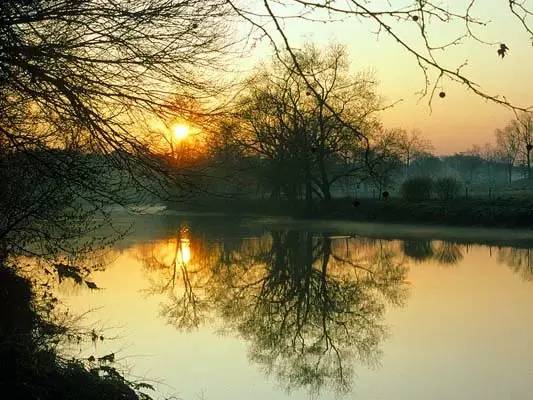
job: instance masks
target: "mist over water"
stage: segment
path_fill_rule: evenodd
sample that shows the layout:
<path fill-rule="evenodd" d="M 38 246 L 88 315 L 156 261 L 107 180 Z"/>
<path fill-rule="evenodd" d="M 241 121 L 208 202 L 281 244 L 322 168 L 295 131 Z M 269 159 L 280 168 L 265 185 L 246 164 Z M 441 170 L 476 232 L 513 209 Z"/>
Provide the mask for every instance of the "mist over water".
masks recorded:
<path fill-rule="evenodd" d="M 92 275 L 101 290 L 91 290 L 64 282 L 58 288 L 61 300 L 74 314 L 92 310 L 85 318 L 106 330 L 106 340 L 72 350 L 80 357 L 101 356 L 113 352 L 119 365 L 130 368 L 131 375 L 157 380 L 158 395 L 173 394 L 184 399 L 292 398 L 431 399 L 528 399 L 533 391 L 532 347 L 530 336 L 533 326 L 533 260 L 528 233 L 461 229 L 419 228 L 405 226 L 345 224 L 264 219 L 236 219 L 227 217 L 143 216 L 128 239 L 117 243 L 106 253 L 107 268 Z"/>

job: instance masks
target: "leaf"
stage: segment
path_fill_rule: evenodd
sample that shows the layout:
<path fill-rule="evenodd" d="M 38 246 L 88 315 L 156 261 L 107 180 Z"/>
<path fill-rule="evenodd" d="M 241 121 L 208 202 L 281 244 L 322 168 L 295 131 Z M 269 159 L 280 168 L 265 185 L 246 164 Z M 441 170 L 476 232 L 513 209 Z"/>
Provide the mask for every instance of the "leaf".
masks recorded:
<path fill-rule="evenodd" d="M 98 286 L 93 282 L 89 281 L 85 281 L 86 284 L 89 289 L 95 290 L 99 290 Z"/>
<path fill-rule="evenodd" d="M 502 59 L 503 59 L 509 50 L 508 46 L 506 44 L 502 43 L 501 45 L 500 43 L 500 47 L 497 51 L 498 55 L 502 57 Z"/>
<path fill-rule="evenodd" d="M 69 278 L 74 280 L 77 284 L 81 284 L 83 280 L 81 274 L 80 276 L 79 269 L 76 267 L 61 263 L 58 263 L 53 265 L 57 272 L 60 281 L 64 278 Z"/>
<path fill-rule="evenodd" d="M 113 363 L 115 359 L 115 354 L 113 353 L 109 353 L 111 354 L 108 354 L 99 358 L 98 359 L 99 362 L 108 362 Z"/>

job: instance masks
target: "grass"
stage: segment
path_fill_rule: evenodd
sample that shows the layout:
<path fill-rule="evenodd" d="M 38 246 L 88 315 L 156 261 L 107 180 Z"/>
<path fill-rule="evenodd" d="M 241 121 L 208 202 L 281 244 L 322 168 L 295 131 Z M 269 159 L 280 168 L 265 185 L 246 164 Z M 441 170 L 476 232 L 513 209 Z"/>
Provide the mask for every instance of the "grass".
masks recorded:
<path fill-rule="evenodd" d="M 291 216 L 299 218 L 312 218 L 346 220 L 352 221 L 437 224 L 459 226 L 518 227 L 524 228 L 533 226 L 533 196 L 521 196 L 480 197 L 462 198 L 446 201 L 435 200 L 419 201 L 408 201 L 398 198 L 390 198 L 386 200 L 370 199 L 359 199 L 359 204 L 355 207 L 352 199 L 346 198 L 333 200 L 328 204 L 320 203 L 315 205 L 314 210 L 310 213 L 305 212 L 305 205 L 303 201 L 297 204 L 261 199 L 253 199 L 239 198 L 235 199 L 213 198 L 198 199 L 188 204 L 170 204 L 169 208 L 184 211 L 207 212 L 220 212 L 239 215 L 254 215 Z"/>

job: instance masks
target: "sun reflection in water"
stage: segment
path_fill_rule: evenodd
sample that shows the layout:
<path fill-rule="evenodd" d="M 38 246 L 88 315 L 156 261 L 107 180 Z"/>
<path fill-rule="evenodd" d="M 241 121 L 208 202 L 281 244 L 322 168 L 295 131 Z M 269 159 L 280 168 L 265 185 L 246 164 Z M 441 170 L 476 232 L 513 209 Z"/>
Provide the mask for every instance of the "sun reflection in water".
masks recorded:
<path fill-rule="evenodd" d="M 190 245 L 189 232 L 187 227 L 182 227 L 179 232 L 178 239 L 176 255 L 176 265 L 186 265 L 190 263 L 191 257 L 191 249 Z"/>

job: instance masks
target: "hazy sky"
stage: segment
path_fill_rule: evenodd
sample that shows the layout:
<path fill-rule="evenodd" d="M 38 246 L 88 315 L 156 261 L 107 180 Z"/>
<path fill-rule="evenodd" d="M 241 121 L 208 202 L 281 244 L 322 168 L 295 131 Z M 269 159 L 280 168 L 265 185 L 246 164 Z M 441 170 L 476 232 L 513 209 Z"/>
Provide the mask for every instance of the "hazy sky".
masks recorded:
<path fill-rule="evenodd" d="M 349 51 L 353 69 L 373 69 L 380 84 L 380 92 L 391 102 L 402 99 L 393 109 L 383 113 L 383 120 L 388 127 L 419 128 L 433 143 L 438 154 L 465 150 L 475 144 L 482 145 L 493 140 L 495 129 L 505 124 L 514 115 L 510 111 L 468 92 L 465 87 L 446 80 L 438 87 L 447 93 L 446 99 L 434 98 L 432 110 L 428 106 L 428 98 L 420 99 L 419 93 L 424 87 L 424 77 L 413 56 L 409 54 L 394 41 L 383 34 L 378 37 L 373 33 L 374 26 L 352 19 L 340 22 L 321 23 L 292 20 L 285 22 L 285 28 L 294 47 L 306 41 L 325 45 L 329 42 L 337 42 L 346 45 Z M 462 71 L 471 79 L 481 84 L 481 88 L 491 94 L 505 95 L 511 102 L 521 106 L 533 106 L 533 51 L 532 40 L 510 13 L 506 0 L 478 0 L 479 6 L 473 10 L 475 15 L 491 22 L 485 28 L 475 30 L 487 42 L 506 43 L 510 50 L 504 60 L 497 56 L 498 45 L 490 46 L 479 43 L 470 39 L 439 54 L 439 60 L 452 70 L 467 60 L 469 65 Z M 446 42 L 455 32 L 464 31 L 463 26 L 449 24 L 432 26 L 434 42 Z M 402 22 L 394 24 L 405 39 L 416 42 L 418 25 L 414 22 Z M 460 5 L 461 0 L 452 0 L 444 3 Z M 533 9 L 533 0 L 525 0 L 529 7 Z"/>

